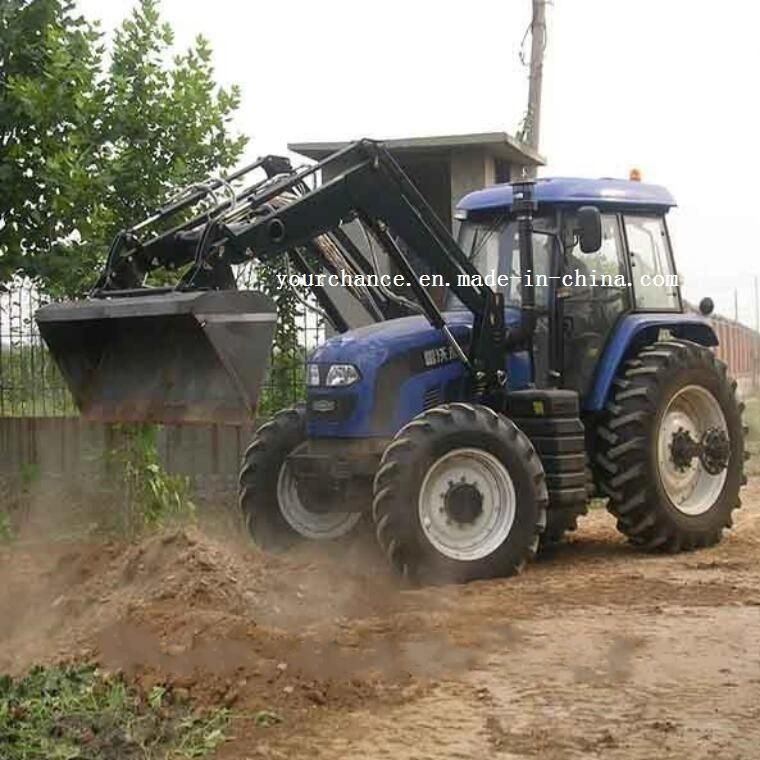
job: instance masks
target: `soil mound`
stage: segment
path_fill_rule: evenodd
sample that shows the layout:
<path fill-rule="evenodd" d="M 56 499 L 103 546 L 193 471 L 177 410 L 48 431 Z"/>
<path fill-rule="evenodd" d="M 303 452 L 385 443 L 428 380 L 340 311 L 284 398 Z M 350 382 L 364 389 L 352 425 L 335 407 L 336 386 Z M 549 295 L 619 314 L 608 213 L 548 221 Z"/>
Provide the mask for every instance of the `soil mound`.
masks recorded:
<path fill-rule="evenodd" d="M 329 701 L 349 702 L 392 692 L 410 678 L 408 668 L 386 640 L 381 651 L 357 647 L 357 640 L 379 633 L 376 616 L 402 608 L 403 596 L 386 573 L 374 572 L 373 557 L 359 557 L 365 550 L 356 545 L 330 558 L 307 547 L 284 558 L 263 555 L 247 544 L 212 539 L 194 527 L 163 531 L 139 541 L 56 545 L 40 548 L 7 550 L 0 554 L 0 575 L 6 580 L 0 592 L 0 672 L 20 673 L 35 663 L 75 659 L 95 659 L 106 669 L 122 672 L 149 688 L 158 683 L 186 691 L 189 698 L 231 705 L 243 701 L 260 710 L 287 703 L 323 704 Z"/>

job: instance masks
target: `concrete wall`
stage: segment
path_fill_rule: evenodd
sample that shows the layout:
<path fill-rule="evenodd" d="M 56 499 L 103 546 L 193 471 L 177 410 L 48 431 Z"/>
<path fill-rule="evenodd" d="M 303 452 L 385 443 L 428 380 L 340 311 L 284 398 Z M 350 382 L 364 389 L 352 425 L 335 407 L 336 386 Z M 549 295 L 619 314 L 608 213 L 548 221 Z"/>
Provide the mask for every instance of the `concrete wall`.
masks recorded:
<path fill-rule="evenodd" d="M 118 429 L 109 425 L 87 422 L 75 417 L 29 418 L 0 418 L 0 477 L 9 482 L 42 479 L 93 482 L 108 474 L 108 452 L 115 450 L 122 439 Z M 220 492 L 234 495 L 241 458 L 256 426 L 209 425 L 165 427 L 159 432 L 158 447 L 162 461 L 168 470 L 190 477 L 199 493 L 208 494 Z"/>

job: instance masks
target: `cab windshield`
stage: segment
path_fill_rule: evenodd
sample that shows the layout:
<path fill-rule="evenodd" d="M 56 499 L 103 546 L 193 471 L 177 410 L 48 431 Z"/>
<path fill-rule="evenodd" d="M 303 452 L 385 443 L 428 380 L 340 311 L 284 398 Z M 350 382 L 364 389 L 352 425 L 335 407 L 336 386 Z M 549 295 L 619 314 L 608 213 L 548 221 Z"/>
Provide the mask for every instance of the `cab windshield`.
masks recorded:
<path fill-rule="evenodd" d="M 521 306 L 522 281 L 520 269 L 518 230 L 517 221 L 508 217 L 500 217 L 493 220 L 463 222 L 459 230 L 458 243 L 463 251 L 483 278 L 483 283 L 504 295 L 505 305 L 517 308 Z M 547 309 L 549 300 L 549 290 L 548 285 L 550 272 L 551 250 L 553 238 L 545 234 L 533 234 L 534 270 L 532 274 L 532 281 L 535 287 L 536 306 L 540 309 Z M 449 290 L 446 309 L 464 309 L 463 303 Z M 539 218 L 533 222 L 536 229 L 545 229 L 548 221 Z"/>

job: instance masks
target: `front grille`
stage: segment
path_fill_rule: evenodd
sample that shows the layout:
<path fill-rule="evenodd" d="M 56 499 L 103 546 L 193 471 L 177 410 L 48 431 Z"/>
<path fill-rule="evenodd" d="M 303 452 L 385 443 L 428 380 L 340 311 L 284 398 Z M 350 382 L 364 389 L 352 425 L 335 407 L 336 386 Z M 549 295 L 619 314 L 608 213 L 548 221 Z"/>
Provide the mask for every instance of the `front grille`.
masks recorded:
<path fill-rule="evenodd" d="M 423 399 L 423 410 L 427 411 L 428 410 L 441 404 L 441 393 L 439 385 L 434 387 L 430 388 L 425 392 Z"/>
<path fill-rule="evenodd" d="M 356 406 L 357 398 L 355 394 L 324 394 L 310 393 L 307 398 L 307 416 L 311 421 L 320 422 L 344 422 L 350 418 Z"/>

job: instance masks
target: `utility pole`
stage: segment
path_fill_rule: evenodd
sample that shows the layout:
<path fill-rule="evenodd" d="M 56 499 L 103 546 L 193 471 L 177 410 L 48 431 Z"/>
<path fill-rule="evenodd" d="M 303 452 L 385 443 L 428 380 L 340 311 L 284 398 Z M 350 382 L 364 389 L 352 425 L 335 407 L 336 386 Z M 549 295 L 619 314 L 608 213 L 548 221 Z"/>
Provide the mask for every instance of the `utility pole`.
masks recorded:
<path fill-rule="evenodd" d="M 739 321 L 738 310 L 738 290 L 736 287 L 734 290 L 734 321 L 737 322 Z"/>
<path fill-rule="evenodd" d="M 758 276 L 755 274 L 754 281 L 755 307 L 755 331 L 760 333 L 760 298 L 758 286 Z"/>
<path fill-rule="evenodd" d="M 531 41 L 531 52 L 529 68 L 529 82 L 528 103 L 523 134 L 523 141 L 537 151 L 539 146 L 541 107 L 543 63 L 547 41 L 546 10 L 547 0 L 532 0 L 532 18 L 530 27 Z"/>

